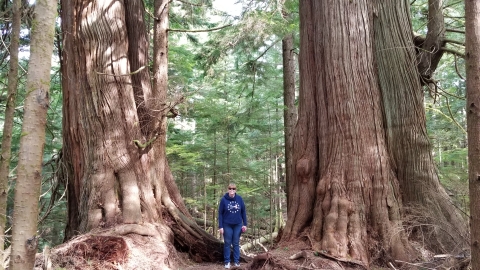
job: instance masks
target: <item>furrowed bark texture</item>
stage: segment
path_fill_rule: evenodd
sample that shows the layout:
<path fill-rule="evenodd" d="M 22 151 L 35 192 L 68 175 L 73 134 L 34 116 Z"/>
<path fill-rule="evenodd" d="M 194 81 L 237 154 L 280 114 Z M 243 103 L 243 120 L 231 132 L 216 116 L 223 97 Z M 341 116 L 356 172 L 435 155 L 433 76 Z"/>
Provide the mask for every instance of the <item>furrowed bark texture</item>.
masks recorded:
<path fill-rule="evenodd" d="M 395 260 L 410 261 L 416 257 L 405 233 L 405 226 L 410 225 L 415 236 L 423 236 L 430 249 L 451 252 L 465 247 L 467 231 L 463 218 L 448 197 L 438 180 L 427 135 L 422 90 L 418 71 L 410 20 L 408 1 L 324 1 L 302 0 L 300 4 L 300 83 L 299 116 L 294 139 L 294 160 L 292 184 L 289 189 L 288 221 L 282 236 L 282 244 L 307 234 L 313 249 L 339 259 L 355 262 L 367 266 L 376 260 Z"/>
<path fill-rule="evenodd" d="M 300 99 L 299 118 L 294 140 L 294 171 L 295 179 L 292 185 L 287 224 L 282 240 L 289 240 L 304 232 L 308 233 L 314 249 L 332 256 L 368 266 L 370 262 L 369 246 L 381 246 L 391 258 L 407 260 L 409 247 L 401 230 L 400 193 L 398 182 L 393 170 L 384 135 L 382 104 L 374 63 L 373 44 L 373 15 L 366 0 L 353 4 L 349 1 L 301 1 Z"/>
<path fill-rule="evenodd" d="M 167 51 L 168 1 L 156 1 L 154 47 L 153 84 L 149 73 L 148 52 L 148 40 L 144 18 L 145 9 L 141 0 L 125 1 L 62 0 L 62 24 L 65 44 L 62 59 L 64 110 L 64 157 L 68 179 L 68 224 L 66 230 L 66 239 L 93 230 L 131 224 L 121 228 L 132 228 L 132 233 L 136 233 L 144 224 L 160 224 L 159 228 L 164 228 L 166 223 L 171 230 L 156 232 L 164 235 L 159 239 L 170 239 L 183 249 L 188 250 L 197 260 L 215 260 L 221 258 L 221 244 L 191 221 L 171 175 L 165 155 L 166 114 L 170 109 L 167 100 Z M 144 226 L 143 230 L 151 228 L 156 226 Z"/>
<path fill-rule="evenodd" d="M 431 151 L 431 146 L 427 135 L 425 110 L 423 104 L 423 93 L 417 71 L 413 68 L 416 62 L 409 16 L 409 1 L 398 1 L 390 3 L 378 1 L 378 15 L 375 21 L 375 42 L 379 81 L 381 87 L 385 113 L 386 132 L 389 150 L 394 161 L 396 174 L 400 182 L 404 204 L 408 206 L 409 222 L 415 227 L 414 231 L 421 233 L 429 248 L 438 252 L 457 252 L 465 247 L 468 237 L 468 229 L 465 220 L 452 202 L 439 181 Z"/>
<path fill-rule="evenodd" d="M 466 59 L 467 81 L 467 97 L 466 110 L 467 114 L 468 144 L 469 179 L 470 213 L 471 243 L 471 269 L 480 269 L 480 179 L 480 3 L 477 1 L 465 1 L 466 29 Z"/>
<path fill-rule="evenodd" d="M 285 149 L 285 176 L 286 190 L 289 190 L 292 177 L 293 156 L 293 134 L 298 115 L 295 103 L 295 94 L 296 90 L 295 77 L 295 66 L 296 68 L 294 53 L 294 47 L 293 43 L 294 39 L 294 35 L 291 33 L 286 36 L 282 41 L 283 72 L 284 102 L 285 109 L 284 110 L 284 117 Z"/>

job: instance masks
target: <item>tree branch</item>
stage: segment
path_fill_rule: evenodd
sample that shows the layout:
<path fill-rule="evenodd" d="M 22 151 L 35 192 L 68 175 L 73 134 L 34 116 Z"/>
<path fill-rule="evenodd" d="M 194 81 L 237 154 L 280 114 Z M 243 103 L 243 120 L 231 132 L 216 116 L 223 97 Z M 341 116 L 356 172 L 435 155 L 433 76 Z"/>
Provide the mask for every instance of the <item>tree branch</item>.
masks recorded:
<path fill-rule="evenodd" d="M 444 47 L 441 48 L 442 51 L 450 53 L 462 58 L 465 58 L 465 54 L 461 52 L 448 48 Z"/>
<path fill-rule="evenodd" d="M 448 32 L 462 33 L 465 34 L 465 30 L 460 30 L 456 29 L 446 28 L 445 31 Z"/>
<path fill-rule="evenodd" d="M 205 29 L 199 29 L 195 30 L 187 29 L 169 29 L 166 31 L 171 32 L 207 32 L 219 30 L 224 28 L 232 26 L 232 24 L 228 24 L 226 25 L 213 28 Z"/>
<path fill-rule="evenodd" d="M 167 1 L 162 4 L 162 6 L 160 6 L 159 10 L 163 11 L 168 3 L 172 2 L 172 0 L 168 1 Z M 146 9 L 145 8 L 145 12 L 148 14 L 154 19 L 158 21 L 160 19 L 156 17 L 150 12 Z"/>
<path fill-rule="evenodd" d="M 459 45 L 465 46 L 465 42 L 455 40 L 451 39 L 444 39 L 445 42 Z"/>
<path fill-rule="evenodd" d="M 445 96 L 446 104 L 448 109 L 449 115 L 451 119 L 460 129 L 461 130 L 465 133 L 463 134 L 467 134 L 467 132 L 456 120 L 452 112 L 451 107 L 449 101 L 450 100 L 446 97 Z"/>
<path fill-rule="evenodd" d="M 205 5 L 203 4 L 196 4 L 189 2 L 181 0 L 175 0 L 177 1 L 188 5 L 200 7 Z"/>
<path fill-rule="evenodd" d="M 420 76 L 426 81 L 430 80 L 432 77 L 434 72 L 438 66 L 440 60 L 444 52 L 440 49 L 445 46 L 445 26 L 444 17 L 442 11 L 442 2 L 435 0 L 428 0 L 428 23 L 427 25 L 428 31 L 424 40 L 418 47 L 423 48 L 417 55 L 418 66 L 417 65 Z"/>
<path fill-rule="evenodd" d="M 141 149 L 142 150 L 143 150 L 148 146 L 154 142 L 157 138 L 157 136 L 152 137 L 149 141 L 148 141 L 144 144 L 143 144 L 138 140 L 133 140 L 133 141 L 137 147 Z"/>
<path fill-rule="evenodd" d="M 257 61 L 263 56 L 276 44 L 280 41 L 282 40 L 280 39 L 274 42 L 255 59 L 252 61 L 256 62 Z"/>
<path fill-rule="evenodd" d="M 118 74 L 112 74 L 97 72 L 95 72 L 99 75 L 116 76 L 116 77 L 127 76 L 133 75 L 138 73 L 143 70 L 146 66 L 143 66 L 141 67 L 135 71 L 127 74 L 122 74 L 116 75 Z"/>
<path fill-rule="evenodd" d="M 454 53 L 455 68 L 457 75 L 463 80 L 465 80 L 465 78 L 461 75 L 459 70 L 458 67 L 457 55 L 455 54 Z"/>

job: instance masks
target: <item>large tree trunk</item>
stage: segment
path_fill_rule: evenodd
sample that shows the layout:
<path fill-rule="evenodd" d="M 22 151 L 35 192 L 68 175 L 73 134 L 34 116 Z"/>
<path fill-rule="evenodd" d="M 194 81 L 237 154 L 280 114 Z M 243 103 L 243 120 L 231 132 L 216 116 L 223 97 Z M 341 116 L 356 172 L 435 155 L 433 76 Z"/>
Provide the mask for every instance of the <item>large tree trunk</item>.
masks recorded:
<path fill-rule="evenodd" d="M 313 248 L 330 256 L 368 266 L 374 254 L 370 254 L 371 247 L 377 245 L 393 259 L 408 260 L 410 248 L 403 233 L 397 229 L 401 226 L 401 203 L 399 186 L 388 153 L 384 132 L 381 96 L 374 64 L 373 23 L 373 13 L 369 10 L 367 1 L 356 1 L 354 6 L 350 1 L 306 1 L 300 1 L 300 34 L 301 38 L 300 59 L 300 93 L 299 116 L 294 142 L 294 180 L 290 189 L 288 219 L 281 241 L 289 241 L 304 232 L 308 234 Z"/>
<path fill-rule="evenodd" d="M 148 60 L 148 45 L 144 20 L 144 6 L 141 0 L 124 2 L 106 1 L 86 1 L 64 0 L 62 4 L 62 23 L 65 45 L 62 62 L 64 101 L 64 158 L 68 165 L 68 222 L 66 232 L 67 239 L 79 233 L 85 233 L 100 228 L 108 228 L 126 224 L 132 224 L 121 228 L 130 228 L 131 232 L 148 231 L 147 235 L 164 235 L 159 239 L 172 239 L 181 248 L 187 250 L 199 260 L 212 260 L 221 259 L 221 244 L 190 220 L 169 170 L 165 152 L 166 121 L 170 106 L 167 97 L 167 54 L 166 31 L 168 23 L 168 1 L 155 1 L 155 21 L 153 87 L 150 78 Z M 156 224 L 157 230 L 151 228 L 148 224 Z"/>
<path fill-rule="evenodd" d="M 452 226 L 458 226 L 458 243 L 454 243 L 450 235 L 431 244 L 440 243 L 443 249 L 453 248 L 454 244 L 460 244 L 466 232 L 463 220 L 451 203 L 438 181 L 426 133 L 421 88 L 417 71 L 407 1 L 325 1 L 303 0 L 300 4 L 300 44 L 300 85 L 299 118 L 294 139 L 294 163 L 292 184 L 289 190 L 288 220 L 282 238 L 283 244 L 307 235 L 313 249 L 344 261 L 351 261 L 367 266 L 377 259 L 410 261 L 415 258 L 403 228 L 404 211 L 402 201 L 417 206 L 422 201 L 426 207 L 420 211 L 425 215 L 428 209 L 440 218 L 438 224 L 432 223 L 432 228 L 441 224 L 440 230 L 451 232 Z"/>
<path fill-rule="evenodd" d="M 469 184 L 470 206 L 471 250 L 471 269 L 480 269 L 480 225 L 480 199 L 480 161 L 480 3 L 477 1 L 465 1 L 466 33 L 466 60 L 467 82 L 467 104 L 466 108 L 467 114 L 468 138 Z"/>
<path fill-rule="evenodd" d="M 374 25 L 375 33 L 376 62 L 378 67 L 378 76 L 382 93 L 388 146 L 395 165 L 395 172 L 399 180 L 404 204 L 408 207 L 407 223 L 413 228 L 413 232 L 418 232 L 430 249 L 439 252 L 457 252 L 466 247 L 468 236 L 468 227 L 459 210 L 455 207 L 439 181 L 432 155 L 426 127 L 425 109 L 423 103 L 424 96 L 418 76 L 418 72 L 415 68 L 416 62 L 408 10 L 409 6 L 409 1 L 398 1 L 390 3 L 379 1 L 377 18 Z M 435 55 L 423 56 L 424 61 L 433 62 L 429 66 L 429 77 L 438 63 L 438 53 L 436 48 Z M 433 35 L 440 39 L 444 30 L 438 30 L 429 23 L 429 31 L 434 31 Z M 429 7 L 435 11 L 439 11 L 438 3 L 432 3 Z M 434 43 L 429 32 L 426 42 Z"/>
<path fill-rule="evenodd" d="M 38 2 L 35 7 L 32 31 L 31 52 L 26 88 L 27 92 L 24 109 L 24 120 L 22 126 L 22 135 L 20 141 L 18 168 L 15 190 L 13 222 L 12 227 L 12 249 L 9 269 L 17 270 L 33 269 L 38 242 L 37 219 L 39 211 L 38 202 L 41 186 L 41 176 L 47 112 L 49 104 L 51 57 L 53 50 L 55 20 L 56 16 L 56 1 L 51 0 Z"/>

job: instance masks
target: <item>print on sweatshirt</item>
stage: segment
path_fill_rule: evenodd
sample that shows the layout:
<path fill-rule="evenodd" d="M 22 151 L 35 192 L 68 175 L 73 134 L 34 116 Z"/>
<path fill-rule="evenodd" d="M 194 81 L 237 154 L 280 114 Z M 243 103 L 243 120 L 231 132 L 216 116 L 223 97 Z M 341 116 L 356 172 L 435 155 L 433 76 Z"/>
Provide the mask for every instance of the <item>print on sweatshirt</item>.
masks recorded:
<path fill-rule="evenodd" d="M 239 204 L 235 201 L 231 201 L 228 203 L 227 210 L 232 213 L 237 213 L 241 209 Z"/>

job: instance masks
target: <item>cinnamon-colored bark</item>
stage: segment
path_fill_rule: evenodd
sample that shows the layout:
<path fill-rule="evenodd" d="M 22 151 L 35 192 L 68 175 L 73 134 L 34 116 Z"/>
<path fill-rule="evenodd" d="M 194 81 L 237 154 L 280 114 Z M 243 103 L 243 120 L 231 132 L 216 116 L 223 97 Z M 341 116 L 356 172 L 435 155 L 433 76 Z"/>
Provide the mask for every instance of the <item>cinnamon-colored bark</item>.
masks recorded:
<path fill-rule="evenodd" d="M 467 82 L 467 100 L 466 104 L 468 139 L 468 158 L 469 180 L 470 213 L 471 245 L 471 269 L 476 269 L 480 268 L 480 226 L 477 225 L 480 223 L 480 187 L 480 3 L 477 1 L 465 1 L 466 28 L 466 60 Z"/>
<path fill-rule="evenodd" d="M 147 31 L 144 21 L 145 12 L 143 2 L 139 0 L 124 2 L 113 1 L 65 0 L 62 4 L 62 24 L 65 44 L 62 61 L 64 108 L 64 158 L 66 166 L 65 175 L 68 179 L 68 223 L 66 231 L 66 239 L 100 228 L 138 228 L 135 224 L 161 224 L 152 228 L 170 228 L 165 232 L 161 232 L 165 240 L 176 243 L 196 258 L 204 261 L 221 256 L 221 243 L 206 233 L 190 219 L 168 167 L 165 150 L 166 138 L 166 115 L 170 109 L 167 97 L 167 56 L 168 0 L 155 0 L 154 53 L 153 67 L 149 69 Z M 130 233 L 139 233 L 133 229 Z"/>
<path fill-rule="evenodd" d="M 425 126 L 421 86 L 418 76 L 408 11 L 408 1 L 325 1 L 301 0 L 300 5 L 300 83 L 299 116 L 294 138 L 294 153 L 293 180 L 289 192 L 288 221 L 282 237 L 282 245 L 306 235 L 313 249 L 341 261 L 350 261 L 367 267 L 377 258 L 387 256 L 393 260 L 409 261 L 416 257 L 403 229 L 406 211 L 403 202 L 407 202 L 409 206 L 426 201 L 425 208 L 419 210 L 424 216 L 433 210 L 439 222 L 432 226 L 445 230 L 458 226 L 457 243 L 436 234 L 429 247 L 438 246 L 451 248 L 461 246 L 465 225 L 457 210 L 452 209 L 451 201 L 446 197 L 435 173 Z"/>

